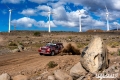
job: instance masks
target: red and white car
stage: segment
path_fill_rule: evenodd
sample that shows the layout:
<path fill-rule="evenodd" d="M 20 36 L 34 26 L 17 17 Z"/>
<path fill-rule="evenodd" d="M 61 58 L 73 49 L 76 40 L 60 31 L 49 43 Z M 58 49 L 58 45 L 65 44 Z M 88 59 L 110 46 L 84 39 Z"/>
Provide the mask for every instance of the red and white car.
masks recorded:
<path fill-rule="evenodd" d="M 60 53 L 63 47 L 63 44 L 61 43 L 47 43 L 46 46 L 40 47 L 38 51 L 40 55 L 52 55 L 52 56 L 56 54 Z"/>

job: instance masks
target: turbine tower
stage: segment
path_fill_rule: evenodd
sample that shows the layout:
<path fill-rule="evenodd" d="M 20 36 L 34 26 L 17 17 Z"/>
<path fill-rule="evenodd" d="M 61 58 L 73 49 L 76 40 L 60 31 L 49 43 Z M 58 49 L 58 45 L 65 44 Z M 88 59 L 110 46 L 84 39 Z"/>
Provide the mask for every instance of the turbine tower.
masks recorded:
<path fill-rule="evenodd" d="M 11 14 L 12 10 L 10 8 L 9 13 L 9 28 L 8 32 L 10 33 L 11 29 L 10 31 L 11 27 Z"/>
<path fill-rule="evenodd" d="M 48 24 L 49 22 L 48 31 L 49 32 L 51 32 L 51 28 L 50 19 L 51 14 L 55 14 L 49 10 L 51 9 L 49 8 L 48 16 L 49 20 Z"/>
<path fill-rule="evenodd" d="M 11 15 L 12 9 L 11 9 L 6 5 L 9 10 L 9 27 L 8 31 L 10 34 L 11 28 Z"/>
<path fill-rule="evenodd" d="M 81 25 L 82 27 L 81 22 L 81 13 L 79 9 L 79 32 L 82 32 Z"/>
<path fill-rule="evenodd" d="M 105 4 L 106 11 L 106 15 L 107 25 L 107 31 L 109 31 L 109 13 L 107 8 Z"/>
<path fill-rule="evenodd" d="M 48 27 L 48 32 L 51 32 L 50 27 L 51 27 L 50 22 L 50 14 L 51 16 L 50 7 L 49 10 L 48 14 L 49 20 L 49 27 L 48 25 L 49 29 Z"/>

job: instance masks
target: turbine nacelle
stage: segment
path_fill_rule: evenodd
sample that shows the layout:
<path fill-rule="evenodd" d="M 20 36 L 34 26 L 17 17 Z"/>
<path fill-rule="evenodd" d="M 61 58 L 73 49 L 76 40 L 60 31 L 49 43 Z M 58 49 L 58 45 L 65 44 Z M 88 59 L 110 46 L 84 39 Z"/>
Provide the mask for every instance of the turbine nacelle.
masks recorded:
<path fill-rule="evenodd" d="M 12 12 L 11 8 L 9 11 L 10 12 Z"/>
<path fill-rule="evenodd" d="M 107 17 L 109 14 L 109 12 L 106 12 Z"/>
<path fill-rule="evenodd" d="M 81 15 L 81 11 L 79 9 L 78 12 L 79 10 L 79 15 Z"/>
<path fill-rule="evenodd" d="M 48 14 L 51 14 L 51 12 L 48 12 Z"/>

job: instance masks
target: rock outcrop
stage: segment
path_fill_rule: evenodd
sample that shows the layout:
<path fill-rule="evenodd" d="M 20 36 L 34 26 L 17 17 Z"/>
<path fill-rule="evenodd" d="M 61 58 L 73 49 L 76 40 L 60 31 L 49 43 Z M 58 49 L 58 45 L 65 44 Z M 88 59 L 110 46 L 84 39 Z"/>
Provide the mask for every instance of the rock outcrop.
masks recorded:
<path fill-rule="evenodd" d="M 102 39 L 100 38 L 102 37 L 96 36 L 95 36 L 91 42 L 83 51 L 81 55 L 81 59 L 80 57 L 81 60 L 80 61 L 83 67 L 88 71 L 92 73 L 95 73 L 99 71 L 100 70 L 102 70 L 108 67 L 108 56 L 107 49 Z"/>
<path fill-rule="evenodd" d="M 70 70 L 70 75 L 74 78 L 72 79 L 76 79 L 80 77 L 81 76 L 86 75 L 87 72 L 86 71 L 82 66 L 80 62 L 79 62 L 73 66 Z"/>
<path fill-rule="evenodd" d="M 0 75 L 0 80 L 10 80 L 10 76 L 6 73 L 2 73 L 4 74 Z"/>

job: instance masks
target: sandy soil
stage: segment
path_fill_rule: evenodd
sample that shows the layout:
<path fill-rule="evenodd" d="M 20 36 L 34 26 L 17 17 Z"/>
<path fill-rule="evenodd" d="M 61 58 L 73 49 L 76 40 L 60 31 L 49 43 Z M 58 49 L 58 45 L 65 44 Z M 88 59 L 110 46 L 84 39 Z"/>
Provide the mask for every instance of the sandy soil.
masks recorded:
<path fill-rule="evenodd" d="M 12 76 L 19 74 L 24 74 L 30 76 L 34 76 L 34 75 L 39 73 L 47 69 L 46 66 L 50 61 L 54 61 L 58 63 L 59 65 L 63 65 L 63 67 L 66 63 L 67 61 L 67 64 L 69 60 L 69 64 L 73 65 L 78 62 L 79 62 L 80 57 L 78 56 L 80 55 L 72 56 L 74 55 L 70 55 L 58 56 L 59 55 L 53 56 L 41 56 L 37 53 L 39 52 L 22 52 L 20 53 L 15 53 L 3 55 L 0 56 L 0 74 L 1 74 L 5 72 L 11 75 Z"/>

